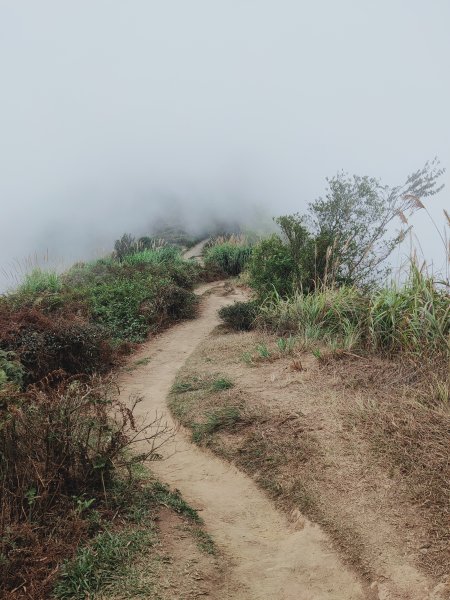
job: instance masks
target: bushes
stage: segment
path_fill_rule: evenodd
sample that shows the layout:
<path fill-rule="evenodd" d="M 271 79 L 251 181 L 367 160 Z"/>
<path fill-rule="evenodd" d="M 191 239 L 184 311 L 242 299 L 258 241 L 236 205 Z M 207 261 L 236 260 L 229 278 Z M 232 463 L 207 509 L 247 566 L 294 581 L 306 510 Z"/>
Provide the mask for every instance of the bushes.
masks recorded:
<path fill-rule="evenodd" d="M 269 238 L 262 241 L 254 248 L 252 256 L 248 266 L 250 283 L 257 295 L 261 298 L 269 296 L 275 292 L 277 295 L 284 297 L 292 294 L 295 288 L 296 274 L 296 267 L 295 262 L 287 247 L 278 236 L 274 235 Z"/>
<path fill-rule="evenodd" d="M 111 337 L 116 340 L 125 340 L 133 342 L 143 341 L 149 331 L 157 331 L 172 321 L 194 316 L 196 300 L 195 296 L 191 291 L 177 285 L 169 278 L 155 278 L 139 271 L 129 278 L 120 278 L 112 280 L 91 288 L 87 292 L 93 320 L 105 327 Z"/>
<path fill-rule="evenodd" d="M 12 352 L 5 352 L 4 350 L 0 350 L 0 388 L 8 382 L 20 387 L 23 382 L 24 370 L 20 362 L 16 360 L 16 355 Z"/>
<path fill-rule="evenodd" d="M 135 403 L 130 406 L 117 399 L 117 392 L 111 381 L 103 381 L 98 377 L 75 379 L 55 374 L 43 383 L 29 387 L 26 393 L 7 388 L 0 390 L 0 525 L 0 597 L 9 597 L 7 593 L 26 585 L 28 598 L 50 598 L 49 586 L 57 572 L 62 556 L 70 555 L 75 551 L 79 541 L 88 535 L 89 522 L 82 516 L 85 509 L 108 511 L 108 498 L 118 470 L 130 470 L 134 463 L 154 456 L 168 432 L 159 419 L 144 426 L 134 418 Z M 149 443 L 140 455 L 131 455 L 127 450 L 138 441 Z M 109 512 L 109 520 L 115 514 Z"/>
<path fill-rule="evenodd" d="M 204 259 L 206 269 L 216 273 L 231 276 L 239 275 L 245 267 L 251 257 L 252 249 L 250 246 L 241 246 L 226 242 L 222 244 L 213 246 L 207 250 Z"/>
<path fill-rule="evenodd" d="M 243 331 L 247 331 L 252 329 L 258 313 L 258 304 L 254 301 L 250 301 L 246 302 L 237 302 L 229 306 L 225 306 L 219 310 L 219 316 L 227 325 L 233 329 Z"/>
<path fill-rule="evenodd" d="M 0 348 L 9 352 L 14 351 L 24 370 L 20 378 L 25 384 L 32 383 L 38 381 L 53 371 L 61 369 L 70 374 L 100 372 L 110 368 L 113 356 L 112 349 L 105 339 L 105 332 L 94 324 L 90 324 L 80 321 L 72 321 L 62 318 L 49 318 L 36 309 L 25 308 L 19 312 L 11 314 L 7 323 L 0 321 L 1 326 L 0 337 Z"/>
<path fill-rule="evenodd" d="M 143 341 L 149 332 L 156 332 L 171 322 L 194 316 L 197 299 L 192 290 L 194 283 L 200 278 L 201 266 L 183 260 L 178 249 L 168 246 L 153 250 L 146 250 L 125 255 L 121 262 L 108 257 L 90 263 L 74 265 L 68 272 L 60 276 L 35 270 L 17 291 L 0 299 L 0 350 L 7 352 L 14 351 L 25 369 L 24 384 L 35 382 L 53 370 L 62 369 L 69 374 L 100 372 L 110 369 L 117 348 L 124 343 Z"/>

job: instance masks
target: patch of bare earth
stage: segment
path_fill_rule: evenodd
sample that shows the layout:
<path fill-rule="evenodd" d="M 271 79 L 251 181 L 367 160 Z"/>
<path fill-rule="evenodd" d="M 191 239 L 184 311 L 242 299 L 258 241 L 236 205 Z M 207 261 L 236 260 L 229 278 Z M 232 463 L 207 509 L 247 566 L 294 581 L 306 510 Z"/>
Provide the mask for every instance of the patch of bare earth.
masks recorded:
<path fill-rule="evenodd" d="M 221 588 L 226 564 L 224 557 L 219 555 L 203 529 L 169 509 L 162 508 L 159 512 L 156 522 L 157 541 L 147 550 L 136 557 L 128 576 L 117 581 L 107 592 L 96 596 L 96 600 L 136 600 L 144 598 L 155 600 L 185 600 L 208 599 L 220 600 L 213 591 Z"/>
<path fill-rule="evenodd" d="M 448 424 L 445 415 L 436 419 L 435 428 L 420 433 L 429 437 L 435 431 L 443 438 L 442 455 L 436 458 L 435 473 L 441 473 L 438 504 L 425 500 L 424 491 L 417 490 L 418 473 L 405 468 L 405 457 L 411 454 L 413 463 L 425 469 L 424 450 L 414 453 L 414 428 L 410 432 L 410 449 L 406 438 L 401 444 L 399 430 L 405 437 L 405 427 L 398 428 L 388 420 L 399 418 L 399 413 L 385 410 L 387 402 L 405 403 L 408 396 L 407 387 L 398 385 L 394 375 L 396 367 L 386 361 L 348 357 L 326 363 L 305 352 L 289 356 L 277 351 L 276 339 L 257 332 L 236 334 L 218 327 L 189 359 L 178 375 L 178 383 L 188 382 L 187 390 L 178 387 L 170 402 L 173 413 L 186 425 L 191 427 L 198 443 L 206 446 L 250 474 L 294 521 L 302 522 L 302 513 L 323 526 L 349 564 L 353 566 L 365 582 L 366 595 L 381 600 L 438 600 L 450 597 L 449 573 L 450 569 L 449 537 L 445 527 L 448 510 L 442 500 L 442 490 L 448 475 L 449 454 L 446 459 L 445 431 Z M 207 382 L 226 377 L 235 384 L 232 388 L 213 392 Z M 270 356 L 263 360 L 264 347 L 268 348 Z M 402 458 L 394 455 L 401 445 Z M 391 450 L 381 447 L 386 440 Z"/>

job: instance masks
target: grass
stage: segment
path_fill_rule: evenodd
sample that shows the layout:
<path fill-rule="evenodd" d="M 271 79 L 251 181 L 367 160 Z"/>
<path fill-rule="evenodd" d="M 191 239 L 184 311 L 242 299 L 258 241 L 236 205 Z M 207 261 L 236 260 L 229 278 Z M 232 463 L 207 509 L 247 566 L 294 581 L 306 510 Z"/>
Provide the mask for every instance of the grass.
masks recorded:
<path fill-rule="evenodd" d="M 158 482 L 153 485 L 153 493 L 156 500 L 161 504 L 173 510 L 177 513 L 188 518 L 198 524 L 202 524 L 202 520 L 195 509 L 192 508 L 182 497 L 179 490 L 171 491 L 169 487 L 161 483 Z"/>
<path fill-rule="evenodd" d="M 216 392 L 229 389 L 233 387 L 233 383 L 229 378 L 225 377 L 221 377 L 219 378 L 214 380 L 212 384 L 212 390 Z"/>
<path fill-rule="evenodd" d="M 288 299 L 276 297 L 262 304 L 257 320 L 260 325 L 282 333 L 293 333 L 307 344 L 319 341 L 333 349 L 368 352 L 390 357 L 400 354 L 419 362 L 427 360 L 442 372 L 446 371 L 450 354 L 450 299 L 447 290 L 439 287 L 433 279 L 419 272 L 416 267 L 412 267 L 409 280 L 401 286 L 393 285 L 381 288 L 372 293 L 364 293 L 355 287 L 325 288 L 305 295 L 298 292 Z"/>
<path fill-rule="evenodd" d="M 203 376 L 193 375 L 186 379 L 177 379 L 173 385 L 171 390 L 172 394 L 180 394 L 200 390 L 206 390 L 210 392 L 218 392 L 230 389 L 234 384 L 230 378 L 216 374 L 212 374 L 207 376 Z"/>
<path fill-rule="evenodd" d="M 227 276 L 234 276 L 238 275 L 243 271 L 251 256 L 253 247 L 237 245 L 228 241 L 213 246 L 206 249 L 204 257 L 205 268 L 209 271 L 221 273 Z"/>
<path fill-rule="evenodd" d="M 192 422 L 190 426 L 192 430 L 192 440 L 199 445 L 208 443 L 211 439 L 213 434 L 221 430 L 232 430 L 235 428 L 236 424 L 242 421 L 242 414 L 239 406 L 225 406 L 209 411 L 204 414 L 202 422 Z"/>
<path fill-rule="evenodd" d="M 59 580 L 54 589 L 54 597 L 60 600 L 82 600 L 92 597 L 98 592 L 113 584 L 122 578 L 126 578 L 135 557 L 155 542 L 155 534 L 148 527 L 142 530 L 128 529 L 121 532 L 106 531 L 99 534 L 86 546 L 79 549 L 74 559 L 62 565 Z"/>
<path fill-rule="evenodd" d="M 118 593 L 127 597 L 148 597 L 155 592 L 157 585 L 156 575 L 149 577 L 148 566 L 160 559 L 158 548 L 160 544 L 157 522 L 157 517 L 160 507 L 164 506 L 179 515 L 183 520 L 180 527 L 192 535 L 201 551 L 209 555 L 215 556 L 217 552 L 213 539 L 201 526 L 202 521 L 197 512 L 181 496 L 179 490 L 172 490 L 161 482 L 148 480 L 148 474 L 145 470 L 133 480 L 132 485 L 125 479 L 116 479 L 108 491 L 109 495 L 110 509 L 120 514 L 120 519 L 112 523 L 99 516 L 96 510 L 92 510 L 89 502 L 82 501 L 87 518 L 100 530 L 89 542 L 80 546 L 73 557 L 62 564 L 56 585 L 53 590 L 53 597 L 60 600 L 81 600 L 86 598 L 114 596 Z M 140 572 L 143 568 L 139 565 L 143 556 L 147 557 L 144 575 Z"/>
<path fill-rule="evenodd" d="M 190 530 L 197 542 L 198 547 L 201 551 L 209 555 L 215 556 L 217 553 L 217 549 L 213 539 L 207 532 L 200 528 L 194 528 Z"/>
<path fill-rule="evenodd" d="M 195 509 L 184 500 L 178 490 L 172 490 L 166 485 L 150 477 L 148 472 L 142 465 L 136 464 L 132 470 L 132 478 L 118 477 L 112 480 L 106 491 L 108 496 L 108 511 L 104 514 L 93 507 L 99 505 L 97 501 L 83 497 L 73 499 L 77 509 L 91 525 L 94 535 L 89 541 L 81 544 L 73 557 L 63 563 L 53 593 L 55 598 L 76 600 L 121 592 L 129 591 L 133 597 L 142 594 L 146 597 L 153 592 L 157 582 L 153 578 L 141 577 L 136 565 L 144 555 L 148 564 L 158 559 L 159 534 L 157 526 L 160 509 L 164 506 L 182 518 L 182 527 L 192 535 L 196 541 L 199 549 L 208 554 L 215 555 L 216 551 L 213 540 L 202 528 L 202 520 Z M 110 514 L 114 514 L 112 521 Z"/>
<path fill-rule="evenodd" d="M 62 289 L 62 282 L 60 277 L 55 271 L 46 271 L 35 267 L 31 273 L 25 275 L 24 282 L 19 287 L 17 291 L 18 294 L 23 297 L 36 295 L 42 293 L 56 294 Z"/>

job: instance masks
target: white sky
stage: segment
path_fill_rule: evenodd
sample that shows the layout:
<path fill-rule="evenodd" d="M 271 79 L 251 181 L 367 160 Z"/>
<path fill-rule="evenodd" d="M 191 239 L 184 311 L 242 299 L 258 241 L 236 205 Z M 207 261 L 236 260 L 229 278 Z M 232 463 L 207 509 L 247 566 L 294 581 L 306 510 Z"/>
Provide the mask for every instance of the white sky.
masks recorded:
<path fill-rule="evenodd" d="M 272 215 L 305 209 L 307 202 L 324 193 L 325 179 L 340 170 L 379 177 L 393 186 L 437 154 L 445 167 L 450 167 L 450 2 L 446 0 L 233 0 L 0 0 L 0 267 L 49 247 L 50 255 L 69 261 L 109 245 L 121 232 L 144 232 L 152 215 L 172 207 L 178 215 L 183 205 L 186 219 L 195 221 L 210 213 L 243 215 L 246 205 L 261 205 Z M 440 262 L 442 253 L 437 236 L 423 214 L 414 219 L 427 258 Z M 444 191 L 430 201 L 430 209 L 441 224 L 442 208 L 450 209 L 448 172 Z"/>

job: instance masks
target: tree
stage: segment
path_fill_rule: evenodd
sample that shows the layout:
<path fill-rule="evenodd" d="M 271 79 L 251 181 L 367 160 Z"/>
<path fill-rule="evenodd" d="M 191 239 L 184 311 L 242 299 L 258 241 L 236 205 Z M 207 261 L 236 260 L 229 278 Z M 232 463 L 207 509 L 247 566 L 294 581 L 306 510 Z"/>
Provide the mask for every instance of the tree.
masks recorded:
<path fill-rule="evenodd" d="M 403 240 L 408 229 L 403 228 L 394 235 L 388 236 L 389 225 L 398 217 L 403 225 L 408 225 L 408 216 L 424 207 L 422 199 L 433 196 L 441 190 L 444 185 L 438 186 L 438 180 L 445 170 L 438 167 L 440 162 L 436 159 L 409 176 L 403 185 L 392 187 L 384 185 L 377 179 L 366 176 L 350 176 L 343 172 L 328 180 L 328 190 L 325 198 L 320 198 L 309 204 L 309 217 L 308 222 L 316 238 L 329 240 L 329 258 L 341 280 L 353 283 L 369 283 L 379 278 L 385 269 L 383 264 L 398 244 Z"/>
<path fill-rule="evenodd" d="M 137 244 L 135 238 L 130 234 L 123 234 L 121 238 L 115 241 L 114 248 L 116 256 L 118 260 L 122 260 L 128 255 L 137 252 Z"/>

